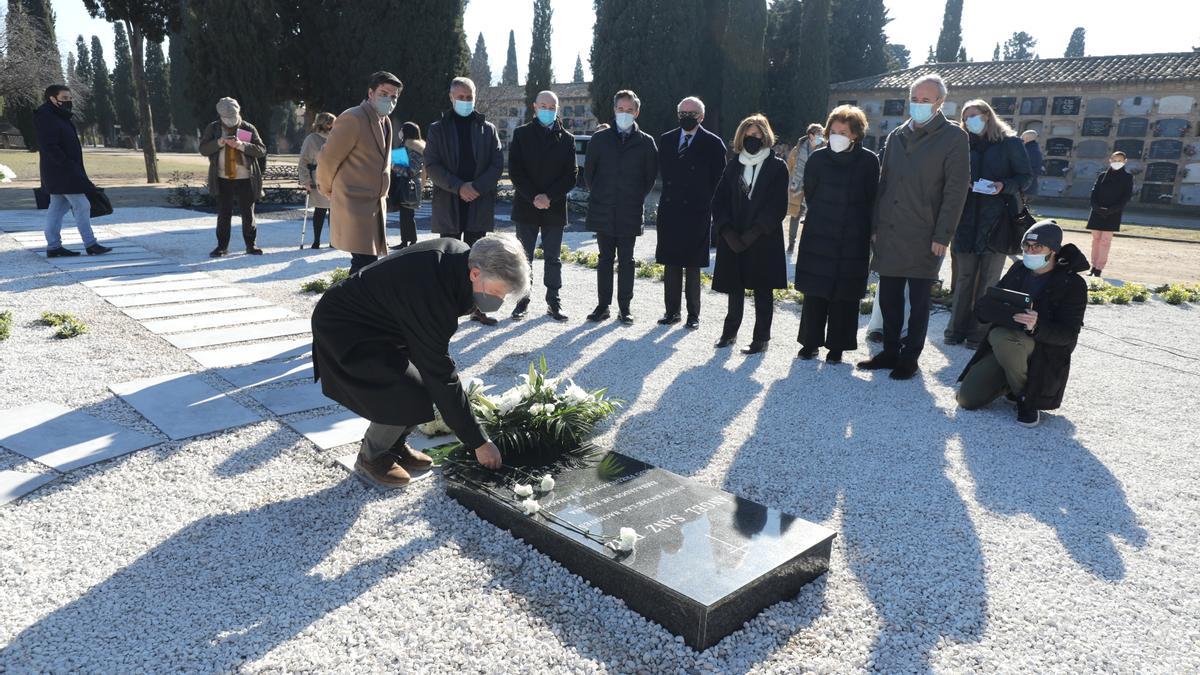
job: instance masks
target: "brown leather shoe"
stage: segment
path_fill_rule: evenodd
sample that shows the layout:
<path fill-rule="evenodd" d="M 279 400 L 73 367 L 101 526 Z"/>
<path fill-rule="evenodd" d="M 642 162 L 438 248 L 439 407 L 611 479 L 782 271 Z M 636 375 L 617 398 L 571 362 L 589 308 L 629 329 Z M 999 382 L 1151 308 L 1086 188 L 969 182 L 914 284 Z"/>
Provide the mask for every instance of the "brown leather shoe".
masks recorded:
<path fill-rule="evenodd" d="M 432 458 L 428 455 L 412 448 L 406 441 L 401 447 L 395 447 L 391 450 L 391 454 L 397 464 L 406 469 L 415 471 L 419 471 L 429 469 L 433 464 Z"/>
<path fill-rule="evenodd" d="M 397 488 L 406 485 L 410 479 L 410 475 L 403 467 L 396 463 L 395 458 L 389 453 L 381 456 L 373 461 L 368 459 L 361 450 L 356 459 L 355 468 L 356 472 L 370 479 L 381 486 L 389 488 Z"/>

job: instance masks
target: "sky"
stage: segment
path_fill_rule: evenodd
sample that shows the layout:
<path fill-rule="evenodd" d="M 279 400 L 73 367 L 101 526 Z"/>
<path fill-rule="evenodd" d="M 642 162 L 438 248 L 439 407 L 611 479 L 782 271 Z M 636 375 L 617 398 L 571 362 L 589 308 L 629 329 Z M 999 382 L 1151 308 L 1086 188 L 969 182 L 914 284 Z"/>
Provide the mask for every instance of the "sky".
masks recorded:
<path fill-rule="evenodd" d="M 990 60 L 995 44 L 1008 38 L 1014 31 L 1025 30 L 1038 40 L 1037 51 L 1042 58 L 1061 57 L 1074 27 L 1083 25 L 1087 32 L 1087 55 L 1099 55 L 1187 51 L 1200 44 L 1200 26 L 1196 22 L 1195 0 L 1144 0 L 1147 4 L 1090 0 L 964 0 L 963 37 L 968 56 L 975 60 Z M 479 32 L 484 34 L 494 78 L 498 81 L 505 62 L 509 30 L 515 31 L 519 72 L 522 83 L 526 74 L 531 34 L 533 0 L 470 0 L 464 19 L 469 46 L 473 49 Z M 585 74 L 590 78 L 588 59 L 594 21 L 593 0 L 552 0 L 553 15 L 552 57 L 556 82 L 570 82 L 577 54 L 582 55 Z M 884 0 L 892 20 L 887 30 L 890 41 L 908 46 L 915 65 L 924 62 L 929 47 L 937 42 L 945 0 Z M 106 48 L 106 57 L 112 65 L 112 28 L 106 22 L 90 18 L 81 0 L 51 0 L 56 14 L 60 51 L 73 50 L 76 34 L 99 35 Z"/>

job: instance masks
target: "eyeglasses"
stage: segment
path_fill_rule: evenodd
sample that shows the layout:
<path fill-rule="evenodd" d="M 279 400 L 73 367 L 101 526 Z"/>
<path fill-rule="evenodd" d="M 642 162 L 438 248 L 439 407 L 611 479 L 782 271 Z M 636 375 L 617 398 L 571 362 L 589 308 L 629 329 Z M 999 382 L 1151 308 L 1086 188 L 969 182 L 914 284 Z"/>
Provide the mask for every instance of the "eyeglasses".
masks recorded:
<path fill-rule="evenodd" d="M 681 118 L 688 118 L 697 119 L 701 116 L 699 112 L 689 111 L 685 111 L 683 112 L 679 112 L 678 115 Z"/>
<path fill-rule="evenodd" d="M 1037 254 L 1049 251 L 1048 247 L 1038 243 L 1030 242 L 1023 242 L 1022 249 L 1024 252 Z"/>

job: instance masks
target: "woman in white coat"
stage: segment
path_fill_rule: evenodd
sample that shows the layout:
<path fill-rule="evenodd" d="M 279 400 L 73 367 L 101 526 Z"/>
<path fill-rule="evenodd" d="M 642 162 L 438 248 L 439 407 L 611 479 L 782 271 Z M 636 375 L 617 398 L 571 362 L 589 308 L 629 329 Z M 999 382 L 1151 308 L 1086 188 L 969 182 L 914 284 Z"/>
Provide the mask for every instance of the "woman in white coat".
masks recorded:
<path fill-rule="evenodd" d="M 318 191 L 316 184 L 316 169 L 317 157 L 326 140 L 336 118 L 332 113 L 324 112 L 317 115 L 312 127 L 312 131 L 303 142 L 299 156 L 297 173 L 300 187 L 308 193 L 308 205 L 314 207 L 313 220 L 313 238 L 312 249 L 319 249 L 321 234 L 330 206 L 329 199 Z"/>

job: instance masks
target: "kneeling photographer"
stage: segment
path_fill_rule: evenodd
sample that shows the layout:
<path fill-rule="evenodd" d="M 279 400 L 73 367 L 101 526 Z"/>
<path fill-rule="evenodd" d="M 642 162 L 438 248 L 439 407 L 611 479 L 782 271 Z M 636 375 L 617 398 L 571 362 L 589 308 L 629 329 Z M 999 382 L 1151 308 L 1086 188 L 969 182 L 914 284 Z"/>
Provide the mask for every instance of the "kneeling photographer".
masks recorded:
<path fill-rule="evenodd" d="M 1069 374 L 1071 355 L 1077 342 L 1088 300 L 1087 284 L 1079 273 L 1089 269 L 1089 262 L 1074 244 L 1062 244 L 1063 230 L 1051 219 L 1034 224 L 1023 236 L 1023 264 L 1014 264 L 999 282 L 976 305 L 976 317 L 982 322 L 992 324 L 983 342 L 959 378 L 961 383 L 957 399 L 960 406 L 969 410 L 980 408 L 1006 393 L 1017 402 L 1017 419 L 1022 426 L 1033 427 L 1040 422 L 1040 411 L 1059 408 Z"/>

